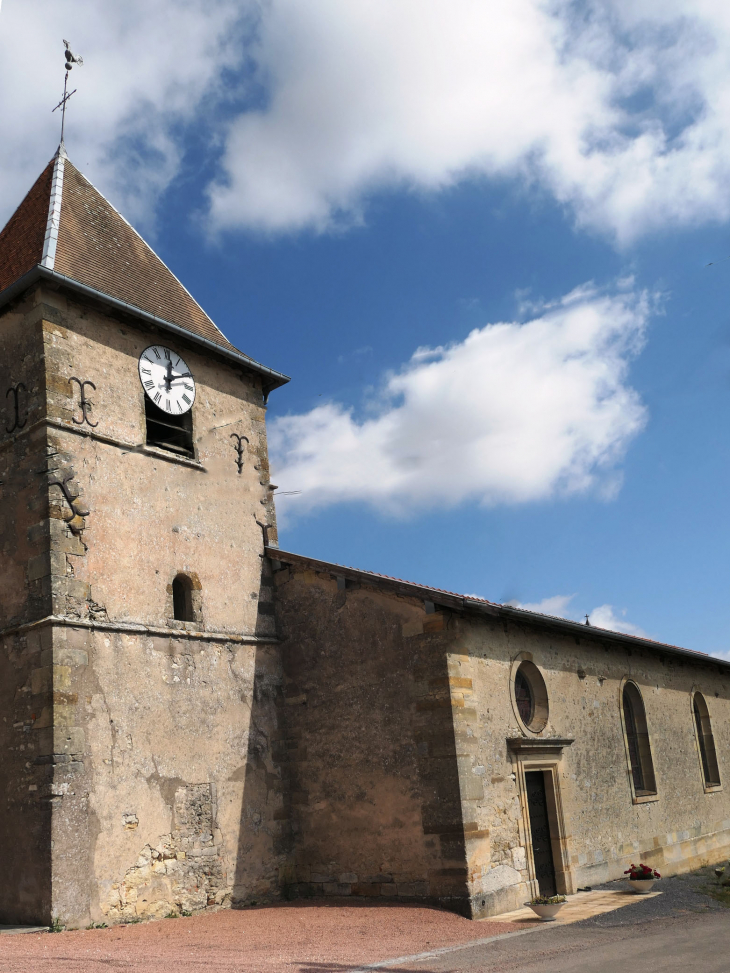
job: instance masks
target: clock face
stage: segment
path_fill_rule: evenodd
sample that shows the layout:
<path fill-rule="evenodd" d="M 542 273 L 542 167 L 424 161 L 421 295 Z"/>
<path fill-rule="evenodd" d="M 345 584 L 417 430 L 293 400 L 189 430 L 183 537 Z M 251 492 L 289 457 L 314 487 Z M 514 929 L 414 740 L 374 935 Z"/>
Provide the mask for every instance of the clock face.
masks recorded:
<path fill-rule="evenodd" d="M 165 346 L 151 345 L 142 352 L 139 361 L 139 374 L 145 393 L 161 410 L 173 415 L 180 415 L 189 411 L 192 407 L 195 397 L 195 384 L 188 366 L 178 354 Z"/>

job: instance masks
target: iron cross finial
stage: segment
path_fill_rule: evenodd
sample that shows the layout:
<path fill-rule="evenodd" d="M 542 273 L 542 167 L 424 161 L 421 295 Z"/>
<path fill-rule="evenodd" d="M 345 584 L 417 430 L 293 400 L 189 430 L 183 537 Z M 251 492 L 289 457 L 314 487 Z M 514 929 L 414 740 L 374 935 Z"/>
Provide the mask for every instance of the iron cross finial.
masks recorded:
<path fill-rule="evenodd" d="M 66 107 L 68 102 L 77 89 L 69 92 L 67 87 L 68 83 L 69 73 L 72 69 L 74 64 L 81 66 L 83 65 L 83 58 L 73 54 L 70 48 L 69 42 L 64 39 L 63 42 L 64 46 L 65 66 L 66 71 L 65 76 L 63 97 L 52 111 L 55 112 L 58 108 L 62 108 L 61 145 L 64 141 L 65 119 Z"/>

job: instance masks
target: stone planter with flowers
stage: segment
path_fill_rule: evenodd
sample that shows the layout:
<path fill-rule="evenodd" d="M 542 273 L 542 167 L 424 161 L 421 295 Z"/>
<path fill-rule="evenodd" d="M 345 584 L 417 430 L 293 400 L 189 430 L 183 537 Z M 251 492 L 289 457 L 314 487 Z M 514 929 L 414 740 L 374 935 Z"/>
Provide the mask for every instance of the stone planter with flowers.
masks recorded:
<path fill-rule="evenodd" d="M 566 901 L 566 896 L 562 895 L 556 895 L 554 896 L 537 896 L 529 902 L 524 904 L 531 908 L 542 921 L 554 921 L 558 913 Z"/>
<path fill-rule="evenodd" d="M 643 864 L 635 865 L 633 864 L 623 873 L 629 876 L 629 885 L 632 891 L 637 894 L 645 894 L 650 891 L 655 881 L 662 877 L 659 872 L 647 865 Z"/>

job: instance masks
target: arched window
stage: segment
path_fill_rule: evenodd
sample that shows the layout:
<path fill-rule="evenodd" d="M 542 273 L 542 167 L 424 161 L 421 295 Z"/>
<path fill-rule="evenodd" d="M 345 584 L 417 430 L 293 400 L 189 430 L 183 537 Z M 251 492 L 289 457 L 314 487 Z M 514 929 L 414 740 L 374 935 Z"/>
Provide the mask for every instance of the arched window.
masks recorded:
<path fill-rule="evenodd" d="M 719 786 L 721 784 L 713 736 L 708 708 L 705 700 L 701 693 L 696 692 L 693 697 L 693 709 L 697 738 L 701 761 L 705 787 Z"/>
<path fill-rule="evenodd" d="M 656 786 L 644 705 L 640 692 L 634 683 L 627 682 L 623 690 L 623 710 L 630 765 L 634 787 L 635 796 L 640 797 L 656 794 Z"/>
<path fill-rule="evenodd" d="M 188 622 L 193 622 L 196 620 L 193 606 L 192 588 L 193 588 L 191 580 L 186 575 L 180 574 L 172 581 L 173 611 L 173 619 Z"/>

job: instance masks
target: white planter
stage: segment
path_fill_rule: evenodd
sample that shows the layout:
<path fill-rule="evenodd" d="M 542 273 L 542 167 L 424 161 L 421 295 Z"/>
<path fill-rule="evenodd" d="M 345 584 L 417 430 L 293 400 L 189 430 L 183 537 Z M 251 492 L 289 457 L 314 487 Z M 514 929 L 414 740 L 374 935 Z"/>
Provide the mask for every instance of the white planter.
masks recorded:
<path fill-rule="evenodd" d="M 561 902 L 559 903 L 541 905 L 526 903 L 536 914 L 542 921 L 554 921 L 558 913 L 565 903 Z"/>
<path fill-rule="evenodd" d="M 649 879 L 647 880 L 629 880 L 629 885 L 632 891 L 637 894 L 646 894 L 651 890 L 656 880 L 654 879 Z"/>

